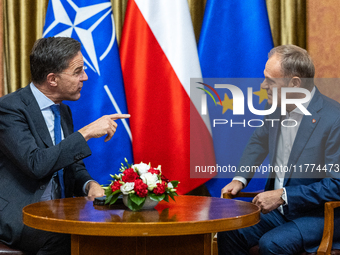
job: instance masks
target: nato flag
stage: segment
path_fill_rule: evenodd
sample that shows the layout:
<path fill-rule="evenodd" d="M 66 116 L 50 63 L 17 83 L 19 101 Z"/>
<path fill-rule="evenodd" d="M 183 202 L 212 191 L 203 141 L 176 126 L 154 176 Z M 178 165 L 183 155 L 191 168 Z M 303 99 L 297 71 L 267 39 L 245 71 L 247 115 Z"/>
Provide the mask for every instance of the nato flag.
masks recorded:
<path fill-rule="evenodd" d="M 60 36 L 71 37 L 81 42 L 82 46 L 81 51 L 84 57 L 84 63 L 88 77 L 88 81 L 84 82 L 80 99 L 75 102 L 66 102 L 71 108 L 73 115 L 75 130 L 77 130 L 101 117 L 101 116 L 116 113 L 128 113 L 122 76 L 113 16 L 110 0 L 74 0 L 70 1 L 62 0 L 50 0 L 47 11 L 43 35 L 43 37 Z M 92 177 L 101 184 L 109 184 L 110 174 L 117 173 L 125 157 L 131 164 L 133 160 L 132 155 L 131 139 L 132 140 L 128 119 L 117 120 L 118 127 L 116 132 L 112 139 L 104 144 L 104 137 L 99 139 L 90 139 L 88 142 L 92 152 L 92 156 L 84 160 L 86 166 Z"/>

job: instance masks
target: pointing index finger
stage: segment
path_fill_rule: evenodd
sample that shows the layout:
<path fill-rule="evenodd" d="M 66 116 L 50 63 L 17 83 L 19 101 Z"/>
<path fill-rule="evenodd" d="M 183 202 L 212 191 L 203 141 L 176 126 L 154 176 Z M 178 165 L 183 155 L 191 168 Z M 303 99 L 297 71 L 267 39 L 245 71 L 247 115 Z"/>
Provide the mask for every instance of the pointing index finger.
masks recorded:
<path fill-rule="evenodd" d="M 129 114 L 111 114 L 110 117 L 112 120 L 123 119 L 130 118 L 131 115 Z"/>

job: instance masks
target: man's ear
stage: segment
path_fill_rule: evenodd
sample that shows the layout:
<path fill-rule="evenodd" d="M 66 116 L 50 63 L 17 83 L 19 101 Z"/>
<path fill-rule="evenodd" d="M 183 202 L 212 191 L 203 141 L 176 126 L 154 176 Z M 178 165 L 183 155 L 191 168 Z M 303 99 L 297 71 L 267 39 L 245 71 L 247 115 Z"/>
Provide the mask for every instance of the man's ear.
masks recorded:
<path fill-rule="evenodd" d="M 49 73 L 47 76 L 46 80 L 49 86 L 54 87 L 58 86 L 57 85 L 57 82 L 58 78 L 56 74 L 54 73 Z"/>
<path fill-rule="evenodd" d="M 300 88 L 301 86 L 301 79 L 299 77 L 295 76 L 291 79 L 290 84 L 290 86 L 293 87 Z"/>

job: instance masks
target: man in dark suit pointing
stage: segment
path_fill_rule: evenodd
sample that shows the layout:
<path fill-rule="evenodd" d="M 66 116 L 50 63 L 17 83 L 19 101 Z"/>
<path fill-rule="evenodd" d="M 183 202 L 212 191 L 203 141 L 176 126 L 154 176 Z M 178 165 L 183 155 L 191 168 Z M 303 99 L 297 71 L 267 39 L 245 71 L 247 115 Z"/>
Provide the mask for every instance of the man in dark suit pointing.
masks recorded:
<path fill-rule="evenodd" d="M 91 151 L 87 143 L 88 139 L 101 137 L 106 135 L 105 141 L 110 140 L 116 131 L 117 125 L 114 120 L 131 117 L 127 114 L 115 114 L 104 116 L 75 132 L 73 130 L 73 123 L 70 108 L 61 101 L 66 100 L 74 101 L 79 99 L 83 84 L 88 78 L 84 70 L 83 57 L 80 50 L 82 45 L 72 38 L 57 37 L 53 38 L 42 38 L 35 43 L 30 56 L 30 62 L 32 82 L 26 87 L 0 98 L 0 240 L 8 245 L 39 254 L 70 254 L 70 243 L 69 236 L 32 229 L 24 225 L 22 221 L 22 210 L 24 206 L 35 202 L 59 198 L 75 196 L 103 196 L 104 192 L 100 185 L 91 178 L 84 165 L 82 159 L 91 155 Z"/>
<path fill-rule="evenodd" d="M 256 129 L 249 141 L 241 158 L 238 173 L 231 182 L 222 189 L 222 193 L 230 192 L 235 195 L 250 181 L 254 173 L 241 171 L 247 167 L 260 166 L 268 154 L 271 169 L 284 169 L 284 171 L 272 171 L 269 175 L 265 187 L 265 192 L 259 193 L 252 202 L 261 208 L 261 221 L 254 226 L 234 231 L 218 233 L 218 240 L 219 254 L 248 254 L 249 248 L 259 244 L 260 254 L 295 254 L 302 251 L 315 252 L 320 244 L 323 231 L 324 213 L 324 202 L 340 199 L 340 181 L 339 176 L 340 154 L 340 105 L 333 100 L 321 94 L 314 84 L 314 65 L 307 51 L 294 45 L 283 45 L 272 49 L 264 71 L 265 79 L 261 86 L 268 91 L 268 105 L 274 104 L 274 87 L 278 93 L 277 103 L 280 107 L 280 92 L 285 88 L 302 88 L 308 90 L 312 98 L 301 105 L 312 115 L 305 115 L 300 108 L 293 104 L 288 104 L 283 116 L 280 109 L 265 117 L 264 125 Z M 333 248 L 340 249 L 340 231 L 334 231 L 334 237 Z M 304 97 L 303 93 L 292 93 L 286 95 L 290 99 L 299 99 Z M 336 208 L 334 218 L 336 226 L 340 224 L 340 211 Z"/>

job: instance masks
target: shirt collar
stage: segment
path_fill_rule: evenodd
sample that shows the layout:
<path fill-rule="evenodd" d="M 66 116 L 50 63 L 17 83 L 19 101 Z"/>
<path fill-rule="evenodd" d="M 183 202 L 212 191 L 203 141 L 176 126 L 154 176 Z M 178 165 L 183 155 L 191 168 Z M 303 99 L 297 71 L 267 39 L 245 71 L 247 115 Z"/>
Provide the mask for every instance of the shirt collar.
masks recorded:
<path fill-rule="evenodd" d="M 316 90 L 315 86 L 314 86 L 311 92 L 311 95 L 310 100 L 302 104 L 306 109 L 307 109 L 314 95 Z M 289 113 L 287 112 L 288 117 L 291 113 L 301 114 L 302 116 L 304 113 L 297 107 Z"/>
<path fill-rule="evenodd" d="M 34 96 L 37 101 L 41 111 L 51 106 L 52 105 L 54 105 L 54 102 L 47 97 L 31 82 L 30 85 L 30 87 Z"/>

